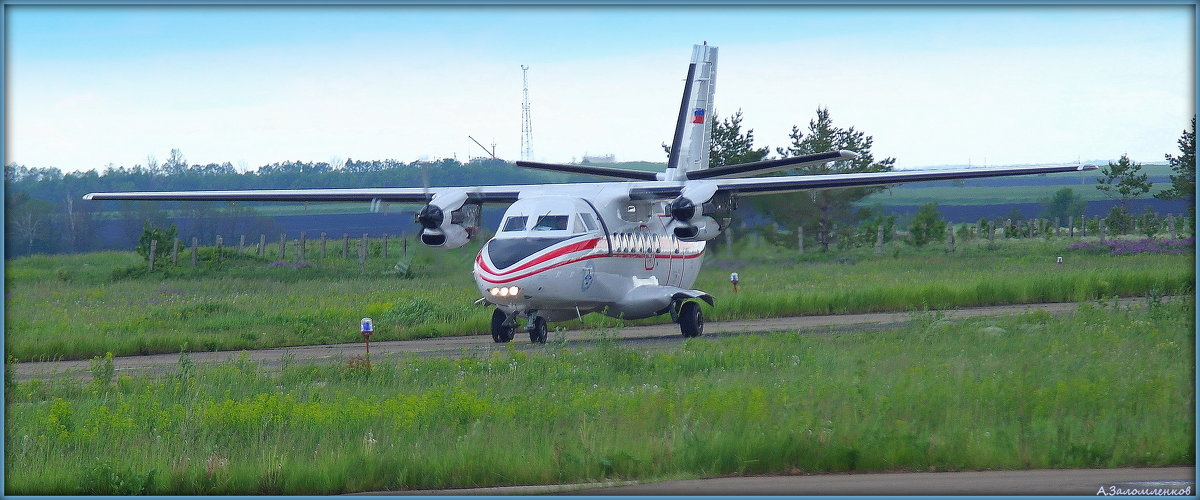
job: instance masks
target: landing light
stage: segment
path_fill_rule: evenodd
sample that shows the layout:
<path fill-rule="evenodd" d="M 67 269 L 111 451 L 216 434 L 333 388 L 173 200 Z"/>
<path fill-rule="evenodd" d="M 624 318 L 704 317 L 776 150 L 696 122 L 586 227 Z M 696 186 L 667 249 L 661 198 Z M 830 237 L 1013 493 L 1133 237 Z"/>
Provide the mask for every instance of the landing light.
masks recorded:
<path fill-rule="evenodd" d="M 494 296 L 506 297 L 511 295 L 512 296 L 517 296 L 519 292 L 519 287 L 515 286 L 509 287 L 497 287 L 488 289 L 488 293 Z"/>

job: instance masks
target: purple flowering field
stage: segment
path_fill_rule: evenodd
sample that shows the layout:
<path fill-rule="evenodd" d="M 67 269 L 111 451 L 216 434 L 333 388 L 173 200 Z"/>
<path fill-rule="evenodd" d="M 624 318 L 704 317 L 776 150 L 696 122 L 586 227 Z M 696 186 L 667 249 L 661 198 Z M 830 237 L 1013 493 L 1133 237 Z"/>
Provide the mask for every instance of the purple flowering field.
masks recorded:
<path fill-rule="evenodd" d="M 1119 240 L 1079 242 L 1068 245 L 1068 249 L 1084 253 L 1118 255 L 1130 255 L 1146 253 L 1151 254 L 1177 254 L 1192 253 L 1194 249 L 1194 237 L 1184 238 L 1185 239 L 1167 240 L 1146 239 L 1134 240 Z"/>

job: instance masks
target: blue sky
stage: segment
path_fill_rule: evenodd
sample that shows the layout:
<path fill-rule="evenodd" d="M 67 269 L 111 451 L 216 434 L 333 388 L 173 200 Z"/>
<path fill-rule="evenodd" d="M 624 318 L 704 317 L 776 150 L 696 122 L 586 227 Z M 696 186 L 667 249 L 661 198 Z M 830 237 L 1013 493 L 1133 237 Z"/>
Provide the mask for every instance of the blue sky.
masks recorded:
<path fill-rule="evenodd" d="M 284 160 L 329 161 L 340 158 L 410 160 L 480 154 L 467 135 L 496 144 L 499 157 L 518 159 L 520 146 L 521 63 L 529 66 L 535 156 L 542 161 L 570 161 L 586 154 L 613 154 L 621 161 L 664 159 L 659 144 L 669 141 L 691 44 L 706 41 L 721 48 L 715 108 L 723 116 L 741 108 L 760 145 L 783 146 L 794 123 L 804 127 L 818 106 L 829 106 L 836 124 L 855 127 L 875 137 L 875 156 L 896 156 L 901 167 L 972 163 L 989 165 L 1111 159 L 1127 153 L 1137 161 L 1161 161 L 1194 113 L 1194 15 L 1189 6 L 1127 7 L 870 7 L 425 7 L 15 6 L 7 8 L 6 162 L 74 170 L 144 164 L 151 155 L 161 160 L 178 147 L 191 163 L 228 162 L 247 168 Z"/>

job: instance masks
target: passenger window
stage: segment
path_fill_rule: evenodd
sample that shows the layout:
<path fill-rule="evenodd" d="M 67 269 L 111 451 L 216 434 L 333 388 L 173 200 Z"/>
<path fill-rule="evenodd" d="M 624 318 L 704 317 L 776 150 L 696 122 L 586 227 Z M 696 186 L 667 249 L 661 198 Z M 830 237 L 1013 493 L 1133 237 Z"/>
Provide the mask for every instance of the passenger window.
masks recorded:
<path fill-rule="evenodd" d="M 568 225 L 568 216 L 564 215 L 547 215 L 545 216 L 540 216 L 537 220 L 537 222 L 533 228 L 533 231 L 545 231 L 566 230 Z"/>
<path fill-rule="evenodd" d="M 502 232 L 519 231 L 524 231 L 528 218 L 525 216 L 515 216 L 507 218 L 502 228 Z"/>

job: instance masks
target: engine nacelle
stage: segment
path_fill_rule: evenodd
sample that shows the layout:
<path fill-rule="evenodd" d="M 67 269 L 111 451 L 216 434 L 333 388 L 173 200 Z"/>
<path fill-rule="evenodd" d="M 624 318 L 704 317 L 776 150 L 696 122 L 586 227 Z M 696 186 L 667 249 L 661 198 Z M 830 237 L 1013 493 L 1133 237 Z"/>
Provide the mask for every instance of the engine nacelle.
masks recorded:
<path fill-rule="evenodd" d="M 682 241 L 706 241 L 717 237 L 721 232 L 722 228 L 716 219 L 706 216 L 701 216 L 692 218 L 686 222 L 679 221 L 673 230 L 675 236 Z"/>
<path fill-rule="evenodd" d="M 461 247 L 471 240 L 475 231 L 469 231 L 468 228 L 457 224 L 446 224 L 436 229 L 427 229 L 423 230 L 420 236 L 421 242 L 428 246 L 441 249 L 451 249 Z"/>
<path fill-rule="evenodd" d="M 454 200 L 445 209 L 437 203 L 440 201 L 436 196 L 433 201 L 416 214 L 416 220 L 423 228 L 420 237 L 422 243 L 433 248 L 450 249 L 461 247 L 473 238 L 478 232 L 481 217 L 481 206 L 477 203 L 464 203 L 465 195 L 458 200 Z M 450 211 L 450 217 L 445 216 L 446 211 Z"/>

